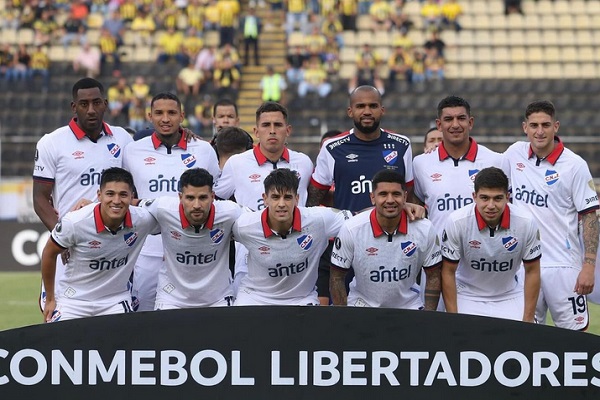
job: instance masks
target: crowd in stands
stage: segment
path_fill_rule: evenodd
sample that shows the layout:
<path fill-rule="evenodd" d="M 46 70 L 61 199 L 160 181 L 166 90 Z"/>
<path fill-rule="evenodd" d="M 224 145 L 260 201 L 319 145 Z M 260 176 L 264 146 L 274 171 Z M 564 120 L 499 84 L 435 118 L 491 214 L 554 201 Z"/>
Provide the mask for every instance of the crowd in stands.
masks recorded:
<path fill-rule="evenodd" d="M 29 29 L 34 32 L 30 47 L 5 45 L 0 50 L 0 72 L 6 81 L 29 80 L 38 75 L 42 76 L 43 90 L 48 90 L 50 78 L 49 46 L 78 47 L 73 59 L 73 72 L 87 76 L 112 75 L 115 81 L 130 86 L 134 77 L 121 75 L 121 66 L 132 48 L 145 46 L 156 55 L 156 63 L 173 65 L 173 87 L 184 99 L 188 97 L 198 104 L 209 89 L 215 97 L 237 97 L 244 65 L 250 65 L 249 52 L 254 51 L 254 65 L 260 65 L 259 38 L 263 29 L 275 29 L 280 22 L 290 44 L 292 36 L 302 38 L 291 45 L 287 57 L 275 69 L 274 73 L 283 77 L 284 83 L 276 85 L 279 91 L 293 91 L 300 98 L 315 92 L 315 98 L 322 98 L 338 87 L 341 59 L 345 32 L 381 32 L 392 36 L 391 46 L 386 49 L 357 35 L 354 45 L 356 71 L 348 83 L 349 92 L 358 85 L 368 84 L 376 86 L 381 92 L 397 90 L 396 81 L 405 80 L 410 85 L 429 80 L 444 79 L 444 44 L 437 32 L 446 29 L 461 30 L 460 19 L 462 8 L 457 0 L 420 0 L 422 25 L 432 36 L 425 44 L 413 43 L 407 33 L 416 26 L 404 11 L 406 0 L 269 0 L 249 1 L 243 13 L 238 0 L 125 0 L 8 0 L 1 20 L 3 29 Z M 218 44 L 205 41 L 208 31 L 218 35 Z M 255 12 L 262 7 L 267 16 L 264 24 Z M 140 116 L 132 113 L 129 125 L 138 125 Z M 128 115 L 128 105 L 112 113 Z M 261 98 L 265 97 L 264 78 L 260 88 Z M 135 103 L 147 103 L 149 94 L 143 99 L 135 99 Z M 238 50 L 244 48 L 243 61 Z"/>

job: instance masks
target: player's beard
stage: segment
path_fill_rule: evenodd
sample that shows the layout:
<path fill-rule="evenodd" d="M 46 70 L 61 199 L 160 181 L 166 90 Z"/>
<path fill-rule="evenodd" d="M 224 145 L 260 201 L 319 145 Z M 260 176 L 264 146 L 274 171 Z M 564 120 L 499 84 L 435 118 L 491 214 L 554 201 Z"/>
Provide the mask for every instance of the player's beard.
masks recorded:
<path fill-rule="evenodd" d="M 357 130 L 362 133 L 367 135 L 375 132 L 379 130 L 380 122 L 381 121 L 377 120 L 370 126 L 365 126 L 360 123 L 360 121 L 354 121 L 354 125 Z"/>

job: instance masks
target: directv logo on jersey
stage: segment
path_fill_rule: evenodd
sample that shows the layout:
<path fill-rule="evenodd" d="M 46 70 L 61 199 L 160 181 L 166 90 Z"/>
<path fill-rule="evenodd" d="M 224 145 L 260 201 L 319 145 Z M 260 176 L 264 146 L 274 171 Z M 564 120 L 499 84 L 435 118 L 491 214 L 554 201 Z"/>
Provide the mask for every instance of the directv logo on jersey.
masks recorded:
<path fill-rule="evenodd" d="M 391 151 L 382 151 L 383 157 L 387 164 L 391 164 L 391 165 L 395 164 L 398 158 L 398 152 L 395 150 Z"/>
<path fill-rule="evenodd" d="M 504 247 L 509 251 L 513 251 L 517 246 L 518 244 L 518 240 L 515 238 L 511 236 L 503 238 L 502 237 L 502 242 Z"/>
<path fill-rule="evenodd" d="M 210 231 L 210 237 L 213 243 L 218 244 L 221 242 L 224 236 L 224 232 L 223 229 L 218 228 Z"/>
<path fill-rule="evenodd" d="M 120 155 L 121 150 L 118 144 L 112 143 L 111 143 L 107 145 L 107 147 L 110 153 L 114 158 L 118 158 Z"/>
<path fill-rule="evenodd" d="M 124 239 L 126 244 L 130 247 L 135 243 L 138 237 L 138 236 L 137 232 L 132 232 L 124 235 Z"/>
<path fill-rule="evenodd" d="M 300 247 L 305 251 L 310 249 L 313 243 L 313 237 L 310 235 L 303 235 L 299 237 L 298 236 L 297 241 Z"/>
<path fill-rule="evenodd" d="M 195 156 L 191 154 L 185 153 L 186 154 L 181 154 L 181 158 L 183 163 L 187 168 L 191 168 L 195 165 L 196 161 L 196 160 Z"/>
<path fill-rule="evenodd" d="M 545 174 L 545 179 L 544 177 L 545 183 L 549 186 L 550 186 L 557 182 L 559 178 L 559 173 L 553 170 L 547 170 Z"/>
<path fill-rule="evenodd" d="M 417 247 L 415 243 L 410 241 L 406 241 L 408 242 L 401 242 L 401 248 L 404 254 L 409 257 L 413 255 L 415 252 Z"/>
<path fill-rule="evenodd" d="M 473 169 L 475 170 L 469 170 L 468 173 L 470 180 L 474 182 L 474 180 L 476 176 L 479 171 L 478 169 Z"/>

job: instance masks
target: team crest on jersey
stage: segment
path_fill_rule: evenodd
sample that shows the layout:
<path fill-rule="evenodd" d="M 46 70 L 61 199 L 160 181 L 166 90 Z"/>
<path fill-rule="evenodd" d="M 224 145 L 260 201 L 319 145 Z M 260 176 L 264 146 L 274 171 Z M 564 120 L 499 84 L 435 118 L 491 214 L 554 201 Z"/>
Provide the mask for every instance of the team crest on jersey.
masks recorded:
<path fill-rule="evenodd" d="M 196 163 L 196 159 L 194 155 L 187 153 L 183 154 L 181 154 L 181 158 L 184 165 L 188 168 L 192 168 Z"/>
<path fill-rule="evenodd" d="M 92 249 L 99 249 L 101 244 L 102 243 L 96 240 L 93 240 L 89 242 L 88 243 Z"/>
<path fill-rule="evenodd" d="M 519 161 L 516 165 L 516 169 L 519 171 L 523 171 L 525 168 L 525 164 L 524 164 L 520 162 Z"/>
<path fill-rule="evenodd" d="M 270 254 L 270 247 L 268 246 L 262 246 L 257 249 L 260 251 L 260 254 Z"/>
<path fill-rule="evenodd" d="M 170 231 L 171 237 L 172 239 L 176 240 L 180 240 L 182 235 L 181 234 L 180 232 L 174 231 Z"/>
<path fill-rule="evenodd" d="M 469 177 L 471 181 L 475 181 L 474 180 L 476 176 L 479 171 L 478 169 L 472 169 L 474 170 L 469 170 L 468 173 Z"/>
<path fill-rule="evenodd" d="M 368 256 L 373 256 L 377 255 L 378 249 L 373 247 L 370 247 L 366 249 L 366 251 Z"/>
<path fill-rule="evenodd" d="M 401 248 L 404 254 L 409 257 L 413 255 L 415 252 L 417 247 L 415 243 L 410 241 L 406 241 L 408 242 L 401 242 Z"/>
<path fill-rule="evenodd" d="M 131 247 L 136 241 L 138 237 L 138 235 L 136 232 L 132 232 L 124 235 L 124 239 L 127 246 Z"/>
<path fill-rule="evenodd" d="M 297 238 L 297 241 L 300 247 L 305 251 L 310 249 L 313 243 L 313 239 L 312 235 L 308 234 L 310 235 L 303 235 Z"/>
<path fill-rule="evenodd" d="M 223 229 L 217 228 L 210 231 L 210 237 L 213 243 L 218 244 L 222 241 L 224 236 L 224 232 Z"/>
<path fill-rule="evenodd" d="M 549 186 L 553 185 L 554 184 L 558 181 L 559 177 L 559 173 L 553 170 L 547 170 L 544 177 L 545 183 Z"/>
<path fill-rule="evenodd" d="M 249 177 L 251 183 L 258 182 L 260 182 L 260 179 L 261 175 L 259 174 L 251 174 Z"/>
<path fill-rule="evenodd" d="M 118 158 L 120 156 L 121 150 L 118 144 L 112 143 L 111 143 L 107 145 L 107 147 L 110 153 L 114 158 Z"/>
<path fill-rule="evenodd" d="M 150 157 L 146 157 L 144 160 L 145 165 L 154 165 L 156 161 L 157 160 L 153 157 L 149 156 Z"/>
<path fill-rule="evenodd" d="M 398 158 L 398 152 L 395 150 L 383 150 L 382 153 L 383 157 L 387 164 L 391 164 L 391 165 L 395 164 Z"/>
<path fill-rule="evenodd" d="M 84 152 L 78 150 L 72 153 L 74 159 L 83 159 L 84 157 Z"/>
<path fill-rule="evenodd" d="M 518 240 L 515 238 L 511 236 L 507 237 L 502 238 L 502 242 L 504 247 L 509 251 L 513 251 L 516 248 L 518 244 Z"/>
<path fill-rule="evenodd" d="M 468 242 L 471 248 L 481 249 L 480 248 L 482 243 L 476 240 L 472 240 Z"/>
<path fill-rule="evenodd" d="M 430 179 L 431 178 L 433 182 L 441 181 L 442 175 L 442 174 L 435 172 L 437 173 L 433 173 L 435 174 L 430 175 Z"/>

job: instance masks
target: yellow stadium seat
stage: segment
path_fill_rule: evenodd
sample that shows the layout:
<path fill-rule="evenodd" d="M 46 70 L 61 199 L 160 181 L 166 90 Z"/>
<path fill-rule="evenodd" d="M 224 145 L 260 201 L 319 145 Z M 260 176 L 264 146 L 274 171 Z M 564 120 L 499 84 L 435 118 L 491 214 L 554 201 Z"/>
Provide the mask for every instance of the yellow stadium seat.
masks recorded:
<path fill-rule="evenodd" d="M 499 47 L 494 47 L 493 51 L 493 55 L 492 58 L 494 62 L 501 63 L 510 62 L 510 56 L 509 47 L 501 46 L 497 46 Z"/>
<path fill-rule="evenodd" d="M 510 58 L 511 62 L 515 63 L 526 62 L 528 61 L 527 52 L 526 48 L 522 46 L 514 46 L 510 48 Z"/>
<path fill-rule="evenodd" d="M 575 16 L 574 25 L 574 29 L 588 29 L 593 28 L 592 18 L 591 15 L 585 14 L 578 14 L 576 15 Z"/>
<path fill-rule="evenodd" d="M 545 65 L 545 69 L 546 77 L 552 79 L 558 79 L 563 77 L 563 73 L 562 64 L 558 63 L 548 63 Z"/>
<path fill-rule="evenodd" d="M 102 27 L 104 20 L 102 14 L 96 13 L 90 13 L 87 18 L 87 22 L 88 28 L 93 29 L 99 29 Z"/>
<path fill-rule="evenodd" d="M 512 64 L 511 70 L 512 76 L 515 79 L 524 79 L 529 78 L 529 70 L 527 64 L 523 63 Z"/>
<path fill-rule="evenodd" d="M 577 30 L 579 31 L 575 31 L 575 43 L 573 44 L 576 44 L 580 46 L 591 45 L 596 45 L 594 37 L 593 32 L 592 30 Z"/>
<path fill-rule="evenodd" d="M 597 72 L 596 63 L 581 63 L 580 66 L 580 77 L 583 78 L 597 78 Z"/>
<path fill-rule="evenodd" d="M 568 15 L 566 14 L 571 14 L 573 6 L 570 1 L 560 0 L 554 0 L 553 3 L 553 12 L 558 15 L 559 14 Z"/>
<path fill-rule="evenodd" d="M 472 63 L 462 63 L 459 65 L 457 65 L 456 73 L 456 77 L 457 77 L 465 79 L 470 79 L 477 78 L 478 74 L 476 64 Z"/>
<path fill-rule="evenodd" d="M 597 61 L 595 47 L 591 46 L 582 46 L 577 48 L 578 60 L 578 61 L 583 62 L 595 62 Z"/>
<path fill-rule="evenodd" d="M 562 52 L 560 48 L 555 46 L 549 46 L 544 49 L 544 53 L 543 58 L 546 62 L 560 62 L 562 59 Z"/>
<path fill-rule="evenodd" d="M 9 44 L 13 44 L 17 43 L 18 40 L 17 31 L 12 29 L 2 29 L 1 31 L 0 42 L 2 43 Z"/>
<path fill-rule="evenodd" d="M 483 29 L 487 30 L 488 29 L 492 29 L 494 22 L 490 17 L 488 14 L 477 14 L 473 22 L 473 29 L 477 29 L 479 30 Z"/>
<path fill-rule="evenodd" d="M 204 34 L 204 36 L 205 44 L 209 46 L 218 46 L 219 44 L 219 33 L 215 31 L 209 31 Z M 153 42 L 156 43 L 158 42 Z"/>
<path fill-rule="evenodd" d="M 477 69 L 477 73 L 478 77 L 488 79 L 497 77 L 496 76 L 495 65 L 491 63 L 480 63 Z"/>
<path fill-rule="evenodd" d="M 340 68 L 339 75 L 340 79 L 349 79 L 354 76 L 355 76 L 356 72 L 356 67 L 355 63 L 343 63 Z"/>
<path fill-rule="evenodd" d="M 526 20 L 524 16 L 519 14 L 513 14 L 515 13 L 505 16 L 505 17 L 507 29 L 525 29 L 527 28 L 526 24 Z M 498 19 L 501 18 L 499 15 Z"/>
<path fill-rule="evenodd" d="M 564 63 L 565 62 L 577 62 L 580 60 L 579 55 L 578 49 L 574 46 L 565 46 L 567 47 L 562 47 L 560 51 L 560 56 Z"/>
<path fill-rule="evenodd" d="M 496 63 L 495 66 L 495 78 L 500 79 L 508 79 L 513 78 L 512 67 L 513 66 L 509 63 Z"/>
<path fill-rule="evenodd" d="M 530 47 L 526 49 L 526 59 L 531 62 L 542 62 L 545 60 L 544 57 L 543 47 L 531 46 Z"/>
<path fill-rule="evenodd" d="M 67 60 L 66 59 L 65 53 L 66 54 L 64 47 L 61 45 L 53 45 L 49 47 L 48 54 L 49 59 L 54 62 L 59 62 Z"/>
<path fill-rule="evenodd" d="M 28 45 L 32 45 L 34 42 L 34 32 L 32 29 L 24 28 L 20 28 L 18 32 L 18 43 Z"/>
<path fill-rule="evenodd" d="M 575 24 L 575 20 L 571 14 L 562 14 L 557 16 L 557 23 L 556 27 L 560 29 L 574 29 L 578 28 Z"/>
<path fill-rule="evenodd" d="M 349 63 L 356 62 L 356 57 L 357 51 L 355 48 L 351 48 L 351 47 L 346 46 L 340 50 L 340 61 L 343 63 Z"/>
<path fill-rule="evenodd" d="M 485 63 L 489 63 L 492 62 L 492 49 L 489 47 L 480 47 L 475 51 L 475 55 L 476 61 L 477 61 Z"/>
<path fill-rule="evenodd" d="M 101 30 L 95 29 L 89 29 L 86 33 L 86 38 L 88 42 L 92 45 L 95 45 L 99 43 L 100 31 Z"/>
<path fill-rule="evenodd" d="M 462 62 L 475 62 L 476 60 L 476 55 L 475 48 L 471 46 L 460 46 L 457 53 L 457 58 Z"/>
<path fill-rule="evenodd" d="M 302 32 L 294 31 L 288 37 L 287 44 L 288 42 L 288 47 L 301 46 L 304 44 L 304 35 Z"/>
<path fill-rule="evenodd" d="M 580 67 L 579 63 L 567 63 L 563 64 L 563 77 L 566 78 L 575 79 L 580 78 L 581 70 L 580 72 Z"/>
<path fill-rule="evenodd" d="M 488 14 L 488 10 L 487 1 L 476 0 L 472 0 L 469 5 L 465 4 L 465 13 L 480 15 L 484 14 Z"/>
<path fill-rule="evenodd" d="M 506 30 L 496 30 L 492 32 L 491 41 L 491 45 L 496 46 L 504 46 L 511 45 L 512 43 Z"/>

